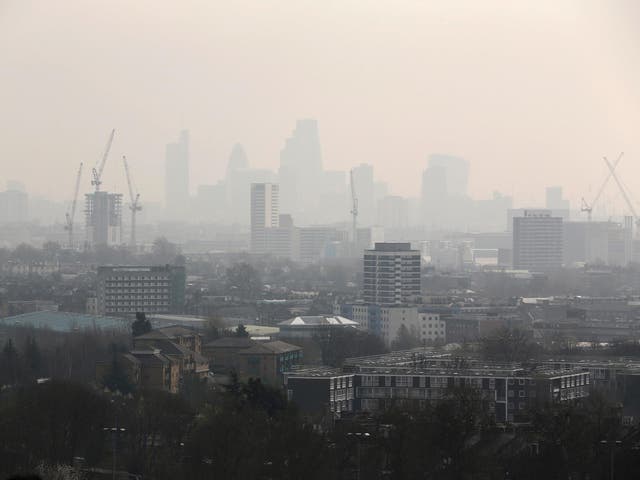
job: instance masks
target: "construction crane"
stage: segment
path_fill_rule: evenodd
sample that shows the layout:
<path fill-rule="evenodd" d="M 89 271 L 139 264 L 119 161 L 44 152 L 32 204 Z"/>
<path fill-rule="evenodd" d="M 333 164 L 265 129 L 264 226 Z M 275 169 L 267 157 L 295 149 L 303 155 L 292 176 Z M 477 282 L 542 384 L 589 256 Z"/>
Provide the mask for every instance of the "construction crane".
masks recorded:
<path fill-rule="evenodd" d="M 352 169 L 350 172 L 350 182 L 352 201 L 352 208 L 350 212 L 352 216 L 352 234 L 354 249 L 357 242 L 357 228 L 358 206 L 358 200 L 356 195 L 354 177 Z"/>
<path fill-rule="evenodd" d="M 596 195 L 590 204 L 582 196 L 581 203 L 581 212 L 587 212 L 589 222 L 592 218 L 592 212 L 595 205 L 599 199 L 612 176 L 615 174 L 615 170 L 625 152 L 621 152 L 613 164 L 610 168 L 607 176 L 601 186 Z"/>
<path fill-rule="evenodd" d="M 615 168 L 608 159 L 604 156 L 604 160 L 610 172 L 618 186 L 621 193 L 634 219 L 636 226 L 640 226 L 640 220 L 634 207 L 629 197 L 627 192 L 618 176 L 615 172 Z"/>
<path fill-rule="evenodd" d="M 130 199 L 130 203 L 129 208 L 131 211 L 131 230 L 130 245 L 134 250 L 136 246 L 136 216 L 137 212 L 142 210 L 142 207 L 139 202 L 140 194 L 136 191 L 134 194 L 134 189 L 128 164 L 126 156 L 122 156 L 127 180 Z"/>
<path fill-rule="evenodd" d="M 81 161 L 77 174 L 75 184 L 74 192 L 70 212 L 65 213 L 66 221 L 65 229 L 68 233 L 68 245 L 71 250 L 74 246 L 73 239 L 73 225 L 77 203 L 81 176 L 83 167 L 83 163 Z"/>
<path fill-rule="evenodd" d="M 100 186 L 102 183 L 102 175 L 106 162 L 108 156 L 111 148 L 115 133 L 115 129 L 112 129 L 109 137 L 100 163 L 95 166 L 92 170 L 92 176 L 91 185 L 95 186 L 95 191 L 98 192 L 100 191 Z"/>

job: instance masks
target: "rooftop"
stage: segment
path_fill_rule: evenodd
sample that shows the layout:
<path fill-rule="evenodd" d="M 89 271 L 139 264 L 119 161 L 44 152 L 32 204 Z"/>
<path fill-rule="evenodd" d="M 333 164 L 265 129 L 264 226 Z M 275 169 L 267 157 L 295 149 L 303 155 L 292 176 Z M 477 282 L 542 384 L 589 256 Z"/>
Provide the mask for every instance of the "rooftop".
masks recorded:
<path fill-rule="evenodd" d="M 317 316 L 299 316 L 278 323 L 278 325 L 287 327 L 290 326 L 296 327 L 327 326 L 346 326 L 357 327 L 359 323 L 341 316 L 327 316 L 319 315 Z"/>
<path fill-rule="evenodd" d="M 0 320 L 0 326 L 26 326 L 38 328 L 48 329 L 59 332 L 67 332 L 87 330 L 128 330 L 131 322 L 122 318 L 56 311 L 38 311 L 4 318 Z"/>

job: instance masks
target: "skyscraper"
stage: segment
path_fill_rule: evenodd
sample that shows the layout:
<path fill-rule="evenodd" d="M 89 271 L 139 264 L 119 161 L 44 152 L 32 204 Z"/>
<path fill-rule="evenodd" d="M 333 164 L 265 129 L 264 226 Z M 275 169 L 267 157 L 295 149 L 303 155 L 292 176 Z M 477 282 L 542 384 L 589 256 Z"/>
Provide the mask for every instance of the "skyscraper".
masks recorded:
<path fill-rule="evenodd" d="M 279 185 L 271 183 L 253 183 L 251 186 L 251 253 L 264 254 L 269 253 L 269 229 L 276 228 L 279 226 Z"/>
<path fill-rule="evenodd" d="M 543 272 L 560 268 L 563 262 L 563 217 L 552 216 L 551 210 L 525 210 L 523 216 L 513 218 L 513 258 L 514 268 Z"/>
<path fill-rule="evenodd" d="M 365 302 L 383 305 L 399 304 L 414 301 L 421 293 L 421 256 L 419 250 L 412 250 L 409 243 L 376 243 L 374 250 L 365 250 L 364 257 L 364 273 L 363 298 Z"/>
<path fill-rule="evenodd" d="M 322 185 L 320 178 L 322 174 L 322 158 L 316 119 L 303 119 L 296 122 L 296 126 L 291 136 L 286 141 L 280 155 L 279 181 L 281 188 L 283 210 L 292 213 L 296 219 L 300 219 L 304 222 L 310 221 L 319 207 L 318 200 Z"/>
<path fill-rule="evenodd" d="M 444 154 L 433 154 L 429 156 L 428 167 L 440 167 L 445 169 L 446 175 L 446 189 L 448 194 L 452 196 L 466 196 L 468 187 L 469 165 L 467 161 L 460 157 Z"/>
<path fill-rule="evenodd" d="M 374 170 L 372 165 L 368 164 L 361 164 L 353 169 L 353 176 L 356 196 L 358 200 L 358 225 L 365 227 L 373 225 L 376 219 L 375 199 L 374 176 Z"/>
<path fill-rule="evenodd" d="M 189 203 L 189 131 L 183 130 L 180 134 L 178 142 L 166 144 L 165 173 L 165 205 L 167 216 L 171 219 L 182 219 L 187 215 Z"/>

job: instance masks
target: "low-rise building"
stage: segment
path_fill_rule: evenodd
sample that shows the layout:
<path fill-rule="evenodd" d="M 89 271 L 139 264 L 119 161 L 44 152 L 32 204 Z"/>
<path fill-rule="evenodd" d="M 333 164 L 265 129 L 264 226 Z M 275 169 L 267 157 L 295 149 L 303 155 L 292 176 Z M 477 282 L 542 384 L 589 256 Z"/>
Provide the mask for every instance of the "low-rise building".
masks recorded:
<path fill-rule="evenodd" d="M 164 265 L 166 266 L 102 266 L 98 268 L 97 296 L 98 310 L 101 314 L 109 314 L 123 316 L 131 315 L 138 312 L 153 313 L 180 313 L 184 307 L 185 295 L 185 268 L 181 266 Z"/>
<path fill-rule="evenodd" d="M 477 393 L 477 400 L 497 423 L 524 423 L 529 421 L 531 408 L 541 404 L 573 401 L 588 396 L 591 383 L 591 372 L 583 367 L 555 369 L 550 365 L 531 368 L 514 364 L 504 364 L 461 358 L 427 349 L 412 350 L 346 360 L 341 370 L 331 369 L 303 369 L 286 372 L 285 381 L 288 397 L 304 411 L 320 414 L 324 411 L 343 412 L 379 412 L 393 407 L 408 410 L 425 408 L 455 395 L 456 389 L 467 388 Z M 346 386 L 345 397 L 340 396 L 340 404 L 332 404 L 330 393 L 335 387 L 337 378 L 343 378 Z"/>
<path fill-rule="evenodd" d="M 260 379 L 263 383 L 278 387 L 282 385 L 284 372 L 291 370 L 293 367 L 302 363 L 303 355 L 302 348 L 282 341 L 275 341 L 259 342 L 246 337 L 222 337 L 204 345 L 203 351 L 208 360 L 213 371 L 217 373 L 226 373 L 235 372 L 242 381 L 251 378 Z"/>
<path fill-rule="evenodd" d="M 341 316 L 331 316 L 318 315 L 314 316 L 300 316 L 277 323 L 280 330 L 279 336 L 282 338 L 312 338 L 318 335 L 324 335 L 331 331 L 343 329 L 355 329 L 359 326 L 357 322 Z"/>

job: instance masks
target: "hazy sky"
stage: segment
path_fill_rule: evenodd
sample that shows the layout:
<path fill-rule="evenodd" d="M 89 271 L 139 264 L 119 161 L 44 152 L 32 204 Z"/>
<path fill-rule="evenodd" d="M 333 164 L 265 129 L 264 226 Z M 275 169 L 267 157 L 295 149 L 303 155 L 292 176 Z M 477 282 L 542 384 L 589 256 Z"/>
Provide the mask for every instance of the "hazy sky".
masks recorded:
<path fill-rule="evenodd" d="M 125 192 L 121 155 L 126 152 L 144 200 L 163 198 L 164 144 L 175 139 L 182 128 L 190 128 L 192 143 L 192 191 L 200 183 L 213 183 L 222 177 L 232 145 L 237 141 L 244 144 L 253 167 L 278 168 L 280 149 L 298 117 L 318 118 L 325 168 L 343 170 L 365 161 L 374 165 L 377 178 L 389 181 L 395 194 L 416 196 L 428 153 L 443 152 L 464 156 L 471 162 L 471 194 L 478 198 L 488 197 L 494 189 L 515 195 L 518 205 L 541 201 L 545 185 L 564 184 L 572 203 L 596 188 L 606 170 L 600 156 L 627 152 L 619 170 L 640 200 L 640 2 L 633 0 L 517 0 L 416 1 L 394 0 L 169 1 L 155 0 L 0 0 L 0 186 L 8 179 L 21 179 L 31 193 L 41 193 L 63 200 L 70 196 L 78 162 L 90 168 L 99 158 L 110 128 L 118 129 L 112 155 L 105 171 L 105 187 Z"/>

